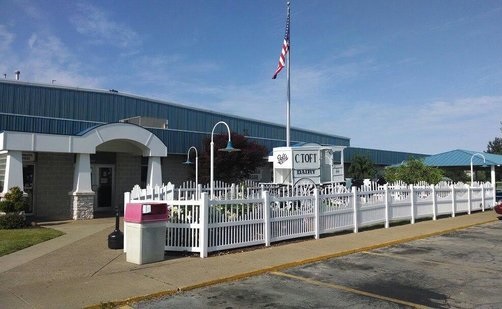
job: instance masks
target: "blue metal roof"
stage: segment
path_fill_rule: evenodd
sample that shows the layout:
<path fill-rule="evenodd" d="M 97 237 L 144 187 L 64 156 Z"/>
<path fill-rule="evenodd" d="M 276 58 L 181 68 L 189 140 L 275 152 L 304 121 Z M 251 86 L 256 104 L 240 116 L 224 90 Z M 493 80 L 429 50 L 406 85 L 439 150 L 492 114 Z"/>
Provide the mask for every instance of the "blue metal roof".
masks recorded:
<path fill-rule="evenodd" d="M 126 118 L 141 116 L 158 118 L 168 120 L 168 128 L 146 128 L 164 142 L 170 154 L 184 154 L 190 146 L 201 146 L 204 139 L 209 136 L 215 123 L 222 120 L 228 123 L 232 132 L 236 132 L 266 147 L 269 151 L 275 147 L 285 146 L 286 127 L 282 125 L 206 110 L 114 91 L 90 89 L 0 80 L 0 131 L 15 131 L 70 135 L 78 135 L 99 125 L 116 122 Z M 388 165 L 397 163 L 412 157 L 423 157 L 424 155 L 373 149 L 347 148 L 344 155 L 345 162 L 350 162 L 355 154 L 368 156 L 376 165 Z M 291 143 L 315 143 L 323 145 L 350 146 L 350 138 L 326 133 L 291 127 Z"/>
<path fill-rule="evenodd" d="M 400 163 L 409 159 L 414 158 L 418 159 L 423 158 L 427 156 L 426 154 L 413 153 L 401 152 L 385 150 L 362 148 L 354 147 L 347 147 L 344 152 L 344 161 L 348 163 L 352 162 L 353 158 L 356 156 L 364 156 L 368 157 L 372 160 L 375 165 L 382 165 L 386 166 Z"/>
<path fill-rule="evenodd" d="M 0 130 L 73 135 L 97 125 L 116 122 L 131 117 L 151 117 L 168 120 L 168 129 L 157 129 L 146 128 L 161 138 L 168 147 L 170 153 L 185 153 L 187 148 L 191 146 L 193 142 L 199 142 L 206 136 L 210 134 L 214 124 L 219 121 L 225 121 L 230 127 L 232 131 L 260 141 L 266 147 L 284 146 L 285 142 L 286 129 L 284 125 L 277 124 L 200 109 L 122 93 L 99 90 L 94 90 L 28 83 L 24 82 L 0 80 Z M 326 144 L 349 146 L 350 138 L 297 128 L 291 128 L 291 142 L 314 142 Z"/>
<path fill-rule="evenodd" d="M 440 167 L 450 167 L 471 166 L 471 159 L 474 166 L 480 166 L 484 165 L 491 166 L 497 166 L 502 165 L 502 155 L 492 154 L 484 152 L 480 152 L 465 150 L 457 149 L 454 150 L 430 156 L 425 158 L 424 161 L 425 165 Z"/>

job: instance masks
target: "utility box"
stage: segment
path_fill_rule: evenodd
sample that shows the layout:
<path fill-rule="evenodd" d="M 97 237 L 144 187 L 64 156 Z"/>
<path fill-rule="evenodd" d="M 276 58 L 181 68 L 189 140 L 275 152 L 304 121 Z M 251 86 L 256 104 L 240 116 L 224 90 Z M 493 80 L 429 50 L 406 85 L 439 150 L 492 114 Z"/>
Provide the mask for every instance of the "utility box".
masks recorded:
<path fill-rule="evenodd" d="M 127 248 L 126 257 L 127 262 L 138 264 L 143 264 L 156 262 L 164 260 L 164 255 L 166 239 L 166 224 L 168 217 L 167 208 L 167 204 L 163 203 L 128 203 L 125 208 L 124 221 L 124 229 L 128 232 L 124 235 Z"/>

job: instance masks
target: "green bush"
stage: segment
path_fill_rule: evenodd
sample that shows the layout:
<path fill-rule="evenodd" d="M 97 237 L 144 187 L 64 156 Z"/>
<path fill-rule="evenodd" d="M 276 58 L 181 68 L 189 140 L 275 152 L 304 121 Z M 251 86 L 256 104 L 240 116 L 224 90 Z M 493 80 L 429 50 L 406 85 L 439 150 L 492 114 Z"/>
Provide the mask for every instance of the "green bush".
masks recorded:
<path fill-rule="evenodd" d="M 9 189 L 9 191 L 4 195 L 4 199 L 5 201 L 9 201 L 13 203 L 14 210 L 9 212 L 15 212 L 26 211 L 28 206 L 26 197 L 23 195 L 23 191 L 18 187 L 17 186 Z"/>
<path fill-rule="evenodd" d="M 9 200 L 4 200 L 0 201 L 0 211 L 3 212 L 7 213 L 11 213 L 16 211 L 15 207 L 15 203 Z"/>
<path fill-rule="evenodd" d="M 4 195 L 4 199 L 0 203 L 0 211 L 5 212 L 5 215 L 0 215 L 0 229 L 11 229 L 22 228 L 26 226 L 26 219 L 23 211 L 26 211 L 28 205 L 27 200 L 23 195 L 23 193 L 19 187 L 13 187 Z"/>
<path fill-rule="evenodd" d="M 385 173 L 385 178 L 389 183 L 395 182 L 400 180 L 408 184 L 416 184 L 421 181 L 425 181 L 429 184 L 436 184 L 440 182 L 443 178 L 443 172 L 438 168 L 425 165 L 423 161 L 419 159 L 413 159 L 413 158 L 406 161 L 402 164 L 398 166 L 390 167 L 386 168 Z"/>
<path fill-rule="evenodd" d="M 16 213 L 8 213 L 5 215 L 0 215 L 0 229 L 14 229 L 23 228 L 27 226 L 27 224 L 24 215 Z"/>

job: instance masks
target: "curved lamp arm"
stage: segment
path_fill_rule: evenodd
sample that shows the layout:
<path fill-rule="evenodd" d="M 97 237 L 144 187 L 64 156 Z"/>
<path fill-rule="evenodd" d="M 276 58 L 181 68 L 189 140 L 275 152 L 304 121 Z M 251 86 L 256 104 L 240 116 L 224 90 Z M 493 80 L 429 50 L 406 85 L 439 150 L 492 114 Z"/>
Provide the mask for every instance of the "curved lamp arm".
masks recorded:
<path fill-rule="evenodd" d="M 227 123 L 223 121 L 220 121 L 216 123 L 213 128 L 211 134 L 211 142 L 213 142 L 213 137 L 215 128 L 220 124 L 224 124 L 226 126 L 228 133 L 228 141 L 231 141 L 231 134 L 230 129 Z"/>

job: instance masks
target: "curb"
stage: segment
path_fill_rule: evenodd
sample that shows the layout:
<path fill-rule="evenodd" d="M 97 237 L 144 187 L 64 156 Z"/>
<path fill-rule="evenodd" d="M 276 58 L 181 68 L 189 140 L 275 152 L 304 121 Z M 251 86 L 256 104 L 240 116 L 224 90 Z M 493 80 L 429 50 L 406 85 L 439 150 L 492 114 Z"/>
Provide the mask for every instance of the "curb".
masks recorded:
<path fill-rule="evenodd" d="M 279 271 L 295 267 L 318 262 L 334 258 L 377 249 L 436 236 L 465 229 L 476 226 L 499 221 L 498 217 L 484 221 L 439 231 L 382 243 L 339 252 L 291 262 L 265 268 L 254 271 L 246 272 L 230 276 L 207 281 L 187 286 L 181 287 L 175 290 L 168 290 L 141 296 L 132 297 L 125 300 L 113 301 L 84 307 L 90 309 L 98 309 L 104 306 L 112 306 L 109 308 L 132 308 L 129 305 L 143 301 L 151 300 L 166 296 L 171 296 L 175 294 L 218 284 L 231 282 L 244 279 L 251 277 Z"/>

